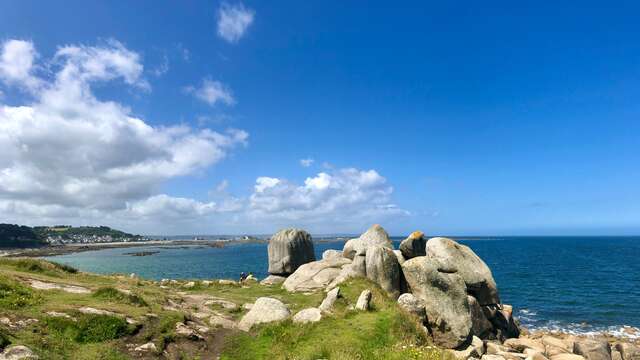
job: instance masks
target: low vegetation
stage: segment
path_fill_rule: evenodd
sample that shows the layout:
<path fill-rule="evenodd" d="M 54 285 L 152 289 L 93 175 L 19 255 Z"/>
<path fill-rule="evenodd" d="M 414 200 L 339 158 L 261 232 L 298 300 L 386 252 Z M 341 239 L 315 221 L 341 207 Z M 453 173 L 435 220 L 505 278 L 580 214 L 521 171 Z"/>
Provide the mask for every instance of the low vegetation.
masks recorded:
<path fill-rule="evenodd" d="M 183 359 L 203 359 L 207 358 L 238 359 L 442 359 L 443 353 L 430 345 L 415 319 L 400 310 L 378 287 L 364 279 L 353 280 L 341 286 L 343 297 L 337 301 L 332 315 L 327 315 L 318 323 L 302 325 L 291 321 L 259 326 L 249 333 L 213 327 L 203 341 L 190 340 L 176 334 L 176 324 L 194 321 L 193 317 L 201 308 L 189 302 L 195 299 L 215 298 L 234 303 L 237 307 L 227 307 L 214 303 L 206 305 L 211 311 L 237 321 L 248 311 L 242 305 L 264 296 L 280 299 L 295 313 L 303 308 L 318 306 L 324 297 L 322 292 L 308 294 L 290 293 L 277 286 L 264 286 L 256 283 L 239 286 L 198 281 L 186 287 L 186 281 L 168 284 L 120 276 L 102 276 L 84 273 L 62 265 L 34 259 L 0 259 L 0 319 L 7 319 L 10 323 L 0 321 L 0 348 L 10 345 L 26 345 L 43 359 L 96 359 L 107 360 L 172 358 Z M 37 290 L 29 286 L 29 279 L 78 286 L 91 290 L 86 293 L 71 293 L 59 289 Z M 373 311 L 357 312 L 350 309 L 364 288 L 373 290 Z M 133 348 L 150 342 L 155 345 L 156 351 L 136 352 Z M 79 311 L 88 307 L 109 312 L 98 314 Z"/>

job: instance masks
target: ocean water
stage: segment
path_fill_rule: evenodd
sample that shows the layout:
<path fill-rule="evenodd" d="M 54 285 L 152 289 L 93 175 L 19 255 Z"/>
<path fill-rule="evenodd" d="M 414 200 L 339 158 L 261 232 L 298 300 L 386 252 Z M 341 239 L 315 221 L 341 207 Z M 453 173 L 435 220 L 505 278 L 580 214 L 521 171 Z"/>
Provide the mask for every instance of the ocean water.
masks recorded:
<path fill-rule="evenodd" d="M 519 320 L 526 328 L 553 330 L 577 333 L 593 333 L 600 332 L 637 337 L 640 332 L 640 237 L 497 237 L 493 238 L 457 238 L 460 242 L 471 247 L 491 268 L 503 302 L 512 305 Z M 74 266 L 84 271 L 100 273 L 135 273 L 142 277 L 151 279 L 174 278 L 190 278 L 201 279 L 224 278 L 236 279 L 242 271 L 252 272 L 260 278 L 267 276 L 267 244 L 245 244 L 216 248 L 201 246 L 175 247 L 141 247 L 122 249 L 108 249 L 57 256 L 49 259 Z M 316 256 L 320 258 L 323 251 L 329 249 L 342 249 L 343 241 L 315 243 Z M 140 257 L 125 254 L 140 251 L 159 251 L 155 255 Z M 396 247 L 400 239 L 395 239 Z"/>

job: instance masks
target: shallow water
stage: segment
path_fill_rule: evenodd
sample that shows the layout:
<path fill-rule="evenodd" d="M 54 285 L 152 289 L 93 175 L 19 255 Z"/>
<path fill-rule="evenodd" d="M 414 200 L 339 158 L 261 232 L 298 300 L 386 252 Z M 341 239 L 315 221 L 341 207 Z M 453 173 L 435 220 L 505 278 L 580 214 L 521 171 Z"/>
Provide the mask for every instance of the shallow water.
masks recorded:
<path fill-rule="evenodd" d="M 492 270 L 504 303 L 513 304 L 518 318 L 527 328 L 569 331 L 579 333 L 600 332 L 617 333 L 623 330 L 622 326 L 640 327 L 640 237 L 500 237 L 492 238 L 457 239 L 473 249 L 488 265 Z M 173 278 L 197 278 L 201 279 L 222 278 L 236 279 L 242 271 L 255 273 L 259 278 L 266 276 L 267 264 L 266 244 L 246 244 L 215 248 L 204 246 L 191 246 L 184 248 L 140 247 L 124 249 L 109 249 L 71 254 L 50 258 L 55 261 L 72 265 L 84 271 L 100 273 L 135 273 L 143 277 L 152 279 Z M 343 241 L 315 244 L 316 255 L 319 259 L 325 249 L 342 249 Z M 140 257 L 124 254 L 142 251 L 159 251 L 155 255 Z"/>

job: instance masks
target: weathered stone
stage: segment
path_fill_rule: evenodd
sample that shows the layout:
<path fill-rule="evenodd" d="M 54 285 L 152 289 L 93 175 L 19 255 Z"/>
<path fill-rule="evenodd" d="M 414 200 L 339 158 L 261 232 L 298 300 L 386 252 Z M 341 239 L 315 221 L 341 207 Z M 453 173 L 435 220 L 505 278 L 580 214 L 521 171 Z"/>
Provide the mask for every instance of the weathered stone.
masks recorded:
<path fill-rule="evenodd" d="M 333 249 L 329 249 L 325 251 L 324 251 L 322 255 L 322 258 L 323 260 L 335 258 L 339 258 L 343 256 L 341 251 Z"/>
<path fill-rule="evenodd" d="M 384 290 L 395 300 L 400 294 L 400 266 L 392 249 L 378 245 L 375 245 L 368 248 L 366 256 L 366 273 L 368 278 L 379 285 Z"/>
<path fill-rule="evenodd" d="M 424 302 L 410 293 L 405 293 L 399 296 L 397 301 L 400 307 L 406 311 L 416 316 L 423 321 L 427 320 L 426 319 L 426 314 Z"/>
<path fill-rule="evenodd" d="M 426 255 L 426 239 L 424 235 L 421 231 L 416 231 L 411 234 L 404 240 L 400 244 L 399 248 L 402 254 L 406 260 L 416 257 Z"/>
<path fill-rule="evenodd" d="M 182 286 L 185 288 L 193 288 L 197 285 L 196 284 L 194 281 L 190 281 L 186 283 Z"/>
<path fill-rule="evenodd" d="M 286 279 L 286 277 L 277 275 L 269 275 L 259 283 L 262 285 L 266 285 L 268 286 L 273 285 L 277 285 L 283 283 Z"/>
<path fill-rule="evenodd" d="M 38 359 L 38 356 L 34 354 L 32 350 L 25 346 L 19 345 L 16 346 L 12 346 L 5 349 L 0 355 L 0 360 L 13 360 L 34 359 Z"/>
<path fill-rule="evenodd" d="M 322 313 L 320 309 L 316 308 L 307 308 L 298 312 L 293 318 L 293 322 L 298 323 L 303 323 L 316 322 L 320 321 L 322 317 Z"/>
<path fill-rule="evenodd" d="M 484 353 L 484 345 L 481 339 L 474 337 L 471 344 L 464 350 L 448 350 L 455 358 L 460 360 L 475 359 L 480 358 Z"/>
<path fill-rule="evenodd" d="M 236 286 L 240 284 L 239 283 L 235 281 L 232 280 L 222 279 L 217 282 L 221 285 L 232 285 Z"/>
<path fill-rule="evenodd" d="M 558 354 L 550 357 L 550 360 L 585 360 L 584 356 L 569 353 L 565 353 L 563 354 Z"/>
<path fill-rule="evenodd" d="M 251 309 L 241 320 L 238 325 L 238 328 L 244 331 L 248 331 L 253 326 L 257 324 L 270 322 L 281 321 L 289 317 L 290 313 L 289 309 L 279 300 L 267 297 L 262 297 L 257 299 Z"/>
<path fill-rule="evenodd" d="M 622 354 L 617 350 L 613 350 L 611 355 L 612 359 L 613 360 L 623 360 Z"/>
<path fill-rule="evenodd" d="M 563 341 L 559 339 L 548 335 L 544 335 L 541 340 L 545 348 L 545 354 L 549 357 L 555 355 L 566 353 L 572 353 L 572 346 L 570 346 Z"/>
<path fill-rule="evenodd" d="M 301 266 L 283 282 L 283 287 L 287 290 L 293 292 L 307 292 L 322 289 L 326 287 L 336 278 L 341 274 L 343 265 L 349 264 L 351 260 L 344 258 L 335 258 L 310 262 Z"/>
<path fill-rule="evenodd" d="M 402 265 L 406 260 L 402 254 L 400 250 L 393 250 L 393 251 L 397 258 L 399 264 Z"/>
<path fill-rule="evenodd" d="M 629 343 L 618 343 L 615 345 L 615 349 L 621 354 L 623 360 L 640 360 L 640 347 L 637 346 Z"/>
<path fill-rule="evenodd" d="M 481 357 L 481 360 L 505 360 L 505 358 L 501 356 L 492 354 L 486 354 Z"/>
<path fill-rule="evenodd" d="M 481 338 L 487 338 L 492 331 L 493 327 L 491 323 L 486 317 L 479 304 L 476 299 L 472 296 L 468 294 L 468 299 L 470 310 L 472 324 L 472 328 L 473 334 Z"/>
<path fill-rule="evenodd" d="M 495 355 L 497 355 L 501 356 L 507 360 L 521 360 L 526 359 L 527 355 L 521 353 L 513 352 L 500 352 Z"/>
<path fill-rule="evenodd" d="M 141 352 L 155 352 L 158 350 L 157 349 L 156 345 L 152 342 L 148 342 L 135 348 L 134 351 Z"/>
<path fill-rule="evenodd" d="M 548 360 L 548 358 L 541 352 L 533 349 L 527 348 L 523 352 L 526 357 L 527 360 Z"/>
<path fill-rule="evenodd" d="M 353 259 L 356 255 L 356 254 L 360 252 L 364 253 L 364 246 L 360 239 L 359 238 L 355 238 L 347 241 L 344 246 L 342 256 L 346 258 Z"/>
<path fill-rule="evenodd" d="M 496 343 L 494 342 L 490 342 L 490 341 L 486 343 L 486 353 L 489 354 L 497 354 L 503 352 L 509 352 L 510 348 L 507 347 Z"/>
<path fill-rule="evenodd" d="M 476 298 L 481 305 L 496 304 L 500 303 L 497 287 L 495 281 L 489 268 L 469 247 L 459 244 L 453 240 L 442 237 L 436 237 L 428 240 L 426 244 L 426 253 L 429 258 L 438 260 L 442 271 L 449 272 L 456 271 L 463 279 L 466 285 L 468 293 Z"/>
<path fill-rule="evenodd" d="M 582 339 L 575 342 L 573 350 L 574 354 L 581 355 L 587 360 L 611 360 L 611 350 L 609 346 L 608 342 L 588 339 Z"/>
<path fill-rule="evenodd" d="M 357 300 L 355 307 L 356 310 L 367 311 L 369 310 L 372 293 L 370 290 L 367 289 L 362 291 L 358 299 Z"/>
<path fill-rule="evenodd" d="M 176 334 L 183 337 L 187 338 L 191 340 L 203 340 L 203 337 L 198 334 L 194 329 L 186 325 L 185 323 L 179 322 L 180 323 L 176 323 L 175 330 Z"/>
<path fill-rule="evenodd" d="M 515 320 L 508 311 L 501 310 L 495 305 L 481 306 L 485 315 L 492 324 L 499 340 L 504 340 L 510 338 L 518 338 L 520 334 L 520 330 Z"/>
<path fill-rule="evenodd" d="M 343 249 L 343 256 L 352 260 L 356 255 L 366 255 L 367 249 L 371 246 L 378 245 L 393 249 L 393 245 L 386 231 L 379 225 L 375 224 L 358 238 L 347 241 Z"/>
<path fill-rule="evenodd" d="M 340 295 L 340 289 L 341 288 L 337 287 L 328 292 L 325 298 L 319 307 L 320 310 L 326 312 L 330 311 L 332 309 L 335 302 L 338 298 Z"/>
<path fill-rule="evenodd" d="M 329 291 L 333 289 L 337 286 L 350 278 L 357 277 L 364 277 L 360 270 L 354 270 L 357 261 L 357 268 L 363 267 L 365 270 L 361 270 L 366 272 L 365 264 L 364 260 L 365 256 L 359 256 L 354 259 L 352 263 L 346 264 L 341 267 L 340 274 L 327 286 L 325 290 Z M 361 263 L 359 262 L 361 258 L 363 259 Z"/>
<path fill-rule="evenodd" d="M 236 322 L 231 319 L 218 314 L 215 314 L 210 316 L 209 320 L 209 324 L 215 327 L 221 327 L 227 329 L 233 329 L 237 326 Z"/>
<path fill-rule="evenodd" d="M 440 267 L 438 261 L 425 257 L 416 257 L 405 262 L 401 267 L 409 287 L 414 295 L 424 301 L 427 315 L 428 326 L 433 336 L 435 344 L 452 349 L 457 348 L 469 340 L 472 332 L 472 326 L 470 310 L 464 280 L 459 274 L 437 271 Z"/>
<path fill-rule="evenodd" d="M 504 341 L 504 345 L 518 352 L 522 353 L 526 348 L 537 350 L 535 351 L 543 352 L 545 351 L 545 347 L 541 342 L 534 340 L 522 337 L 523 338 L 511 338 Z"/>
<path fill-rule="evenodd" d="M 313 244 L 310 234 L 303 230 L 297 229 L 284 229 L 273 235 L 269 242 L 268 249 L 269 264 L 268 273 L 276 275 L 286 275 L 294 273 L 300 266 L 315 260 L 315 256 Z"/>

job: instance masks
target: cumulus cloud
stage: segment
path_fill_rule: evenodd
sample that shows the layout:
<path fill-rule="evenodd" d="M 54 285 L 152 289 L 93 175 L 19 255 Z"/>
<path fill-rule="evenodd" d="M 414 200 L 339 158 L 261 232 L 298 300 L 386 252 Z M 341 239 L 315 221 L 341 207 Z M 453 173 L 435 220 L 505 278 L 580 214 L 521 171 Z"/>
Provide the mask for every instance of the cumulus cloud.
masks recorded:
<path fill-rule="evenodd" d="M 15 220 L 36 216 L 40 219 L 144 216 L 164 207 L 168 214 L 205 214 L 226 209 L 219 204 L 201 203 L 194 200 L 158 195 L 159 186 L 171 178 L 192 174 L 205 169 L 224 159 L 231 150 L 246 143 L 249 134 L 241 130 L 232 129 L 222 132 L 205 129 L 194 129 L 187 126 L 153 126 L 132 114 L 128 108 L 118 103 L 98 99 L 91 90 L 94 83 L 119 79 L 135 88 L 146 90 L 150 89 L 148 82 L 142 77 L 143 69 L 140 56 L 112 39 L 102 46 L 80 46 L 70 45 L 59 48 L 54 57 L 52 78 L 34 78 L 39 85 L 32 102 L 21 106 L 0 105 L 0 148 L 4 152 L 0 159 L 0 208 L 12 215 Z M 8 84 L 31 86 L 33 62 L 15 61 L 15 40 L 9 40 L 2 45 L 2 81 Z M 18 54 L 30 54 L 34 60 L 34 46 L 20 43 Z M 5 63 L 15 64 L 7 71 Z"/>
<path fill-rule="evenodd" d="M 233 5 L 225 2 L 223 2 L 218 10 L 217 31 L 219 36 L 230 43 L 235 43 L 239 41 L 245 33 L 248 28 L 254 20 L 255 12 L 251 9 L 246 8 L 241 2 Z"/>
<path fill-rule="evenodd" d="M 2 53 L 0 57 L 0 79 L 9 84 L 13 85 L 17 85 L 29 91 L 36 91 L 41 84 L 40 80 L 34 75 L 34 61 L 38 55 L 32 42 L 21 40 L 8 40 L 2 44 Z"/>
<path fill-rule="evenodd" d="M 314 163 L 314 159 L 308 158 L 304 159 L 301 159 L 300 162 L 301 166 L 305 167 L 309 167 Z"/>
<path fill-rule="evenodd" d="M 340 223 L 349 222 L 365 224 L 369 220 L 381 220 L 388 217 L 409 215 L 408 212 L 399 208 L 391 202 L 392 187 L 387 184 L 387 180 L 374 170 L 360 170 L 352 168 L 348 168 L 330 172 L 320 172 L 316 176 L 307 178 L 303 184 L 295 184 L 285 179 L 268 177 L 261 177 L 257 178 L 253 194 L 249 197 L 248 213 L 251 218 L 257 218 L 278 219 L 288 221 L 297 221 L 312 222 L 320 220 L 326 223 L 336 222 Z"/>
<path fill-rule="evenodd" d="M 236 102 L 230 89 L 219 81 L 214 81 L 210 79 L 204 79 L 200 87 L 189 86 L 184 89 L 185 93 L 194 95 L 198 99 L 212 106 L 220 102 L 230 106 L 234 105 Z"/>

